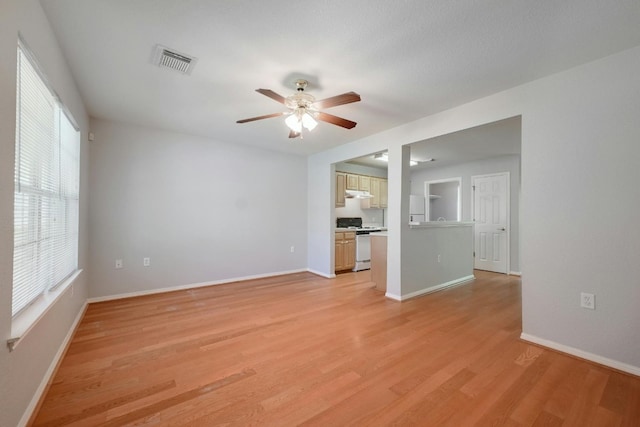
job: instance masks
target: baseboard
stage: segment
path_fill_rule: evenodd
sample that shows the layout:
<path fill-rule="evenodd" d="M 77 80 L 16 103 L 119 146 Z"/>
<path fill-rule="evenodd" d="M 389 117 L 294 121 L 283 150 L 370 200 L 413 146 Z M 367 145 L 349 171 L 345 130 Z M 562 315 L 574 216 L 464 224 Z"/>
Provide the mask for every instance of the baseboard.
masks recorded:
<path fill-rule="evenodd" d="M 308 268 L 306 271 L 319 276 L 330 279 L 334 278 L 337 276 L 334 274 L 327 274 L 311 269 Z"/>
<path fill-rule="evenodd" d="M 447 282 L 421 290 L 413 292 L 408 294 L 404 294 L 400 296 L 388 293 L 385 294 L 386 297 L 399 301 L 402 301 L 419 296 L 431 293 L 442 290 L 448 288 L 453 287 L 467 283 L 475 279 L 475 275 L 470 275 Z"/>
<path fill-rule="evenodd" d="M 520 338 L 523 340 L 564 353 L 602 365 L 621 371 L 637 376 L 640 376 L 640 367 L 638 367 L 621 362 L 568 346 L 532 335 L 522 332 Z"/>
<path fill-rule="evenodd" d="M 59 364 L 67 350 L 69 344 L 75 332 L 87 309 L 88 304 L 86 301 L 76 317 L 53 359 L 39 386 L 35 392 L 20 421 L 18 424 L 19 427 L 28 426 L 37 409 L 39 408 L 42 399 L 49 386 L 50 382 L 57 371 Z"/>
<path fill-rule="evenodd" d="M 402 301 L 402 297 L 398 295 L 389 293 L 390 292 L 386 292 L 385 295 L 385 297 L 396 301 Z"/>
<path fill-rule="evenodd" d="M 301 269 L 269 273 L 257 275 L 238 277 L 213 281 L 204 282 L 168 287 L 135 292 L 98 297 L 94 297 L 87 299 L 88 303 L 102 302 L 135 297 L 191 289 L 202 287 L 219 285 L 243 281 L 293 274 L 308 271 L 308 269 L 304 269 Z"/>
<path fill-rule="evenodd" d="M 520 278 L 522 274 L 521 272 L 511 271 L 507 274 L 509 275 L 520 276 Z"/>

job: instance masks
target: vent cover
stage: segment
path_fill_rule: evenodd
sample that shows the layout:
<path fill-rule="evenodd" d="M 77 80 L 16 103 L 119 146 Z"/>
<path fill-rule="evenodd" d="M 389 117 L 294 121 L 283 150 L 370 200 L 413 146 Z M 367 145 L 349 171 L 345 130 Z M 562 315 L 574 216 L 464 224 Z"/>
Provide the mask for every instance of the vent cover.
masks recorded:
<path fill-rule="evenodd" d="M 155 54 L 154 63 L 160 67 L 174 70 L 184 74 L 190 74 L 197 60 L 193 57 L 191 57 L 160 45 L 157 44 Z"/>

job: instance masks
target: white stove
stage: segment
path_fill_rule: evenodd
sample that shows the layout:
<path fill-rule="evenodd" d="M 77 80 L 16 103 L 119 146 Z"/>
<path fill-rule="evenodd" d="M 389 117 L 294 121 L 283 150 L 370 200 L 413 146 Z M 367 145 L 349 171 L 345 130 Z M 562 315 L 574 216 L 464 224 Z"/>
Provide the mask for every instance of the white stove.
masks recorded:
<path fill-rule="evenodd" d="M 347 228 L 356 232 L 356 262 L 353 271 L 358 271 L 370 269 L 371 260 L 371 256 L 370 233 L 373 233 L 382 231 L 382 227 L 368 226 L 362 226 L 362 218 L 354 218 L 337 218 L 337 228 Z"/>

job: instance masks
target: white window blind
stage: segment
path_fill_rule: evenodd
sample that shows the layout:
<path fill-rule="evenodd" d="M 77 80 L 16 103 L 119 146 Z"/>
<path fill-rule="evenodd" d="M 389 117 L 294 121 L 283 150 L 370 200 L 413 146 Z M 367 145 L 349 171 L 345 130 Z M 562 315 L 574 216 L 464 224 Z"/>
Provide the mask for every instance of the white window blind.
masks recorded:
<path fill-rule="evenodd" d="M 54 288 L 77 270 L 78 248 L 79 192 L 79 164 L 80 134 L 69 119 L 59 101 L 43 80 L 23 48 L 18 46 L 18 60 L 15 190 L 14 213 L 14 249 L 12 315 L 14 316 L 44 293 Z"/>

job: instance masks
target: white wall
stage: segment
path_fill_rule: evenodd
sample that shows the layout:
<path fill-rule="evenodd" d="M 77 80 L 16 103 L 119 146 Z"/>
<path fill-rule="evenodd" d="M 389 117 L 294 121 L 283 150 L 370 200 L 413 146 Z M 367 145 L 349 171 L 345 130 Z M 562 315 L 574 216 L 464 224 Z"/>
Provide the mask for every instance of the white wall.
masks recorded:
<path fill-rule="evenodd" d="M 79 266 L 85 270 L 75 282 L 73 296 L 68 290 L 26 336 L 11 354 L 3 343 L 0 348 L 0 426 L 17 426 L 24 415 L 26 421 L 35 402 L 37 388 L 44 386 L 43 381 L 74 321 L 79 314 L 87 297 L 87 217 L 88 197 L 87 186 L 89 146 L 86 140 L 88 124 L 88 118 L 83 104 L 52 31 L 38 1 L 34 0 L 3 0 L 0 9 L 0 109 L 0 335 L 3 340 L 10 338 L 13 246 L 13 200 L 14 182 L 16 103 L 16 55 L 18 31 L 37 58 L 50 83 L 73 115 L 80 127 L 82 136 L 81 155 L 81 172 Z"/>
<path fill-rule="evenodd" d="M 509 272 L 520 272 L 520 190 L 521 186 L 520 169 L 520 156 L 503 156 L 456 165 L 412 171 L 411 178 L 411 194 L 424 194 L 424 181 L 462 177 L 461 198 L 462 198 L 461 209 L 462 221 L 472 221 L 472 203 L 471 176 L 502 172 L 510 172 L 510 230 L 509 249 L 510 261 Z"/>
<path fill-rule="evenodd" d="M 90 296 L 97 297 L 142 292 L 171 287 L 306 269 L 307 189 L 306 158 L 215 141 L 210 139 L 92 119 L 91 128 L 96 137 L 92 147 L 90 188 L 92 196 L 90 209 L 91 279 Z M 115 259 L 123 259 L 124 269 L 115 270 Z M 143 257 L 151 257 L 151 267 L 143 267 Z"/>
<path fill-rule="evenodd" d="M 522 177 L 520 214 L 522 247 L 520 264 L 523 275 L 523 332 L 530 338 L 544 339 L 548 344 L 640 373 L 640 328 L 632 327 L 639 324 L 640 278 L 640 228 L 635 225 L 640 207 L 640 194 L 638 190 L 640 147 L 640 46 L 473 102 L 309 157 L 309 192 L 326 195 L 326 200 L 310 202 L 309 223 L 318 225 L 317 231 L 309 234 L 309 263 L 322 272 L 329 272 L 331 250 L 329 205 L 332 197 L 331 164 L 377 151 L 389 150 L 389 200 L 388 283 L 402 282 L 402 269 L 398 266 L 404 251 L 403 236 L 408 231 L 400 219 L 410 190 L 403 185 L 402 170 L 407 168 L 401 147 L 410 143 L 515 116 L 522 115 Z M 579 308 L 580 291 L 596 293 L 596 311 Z"/>
<path fill-rule="evenodd" d="M 455 284 L 473 278 L 473 227 L 469 225 L 424 227 L 418 226 L 411 228 L 408 233 L 403 234 L 403 247 L 407 245 L 407 250 L 403 251 L 402 264 L 402 293 L 398 299 L 403 299 L 422 294 L 428 291 Z"/>
<path fill-rule="evenodd" d="M 387 178 L 387 170 L 364 165 L 349 163 L 342 162 L 335 165 L 337 171 L 351 173 L 356 174 L 372 176 L 382 178 Z"/>

